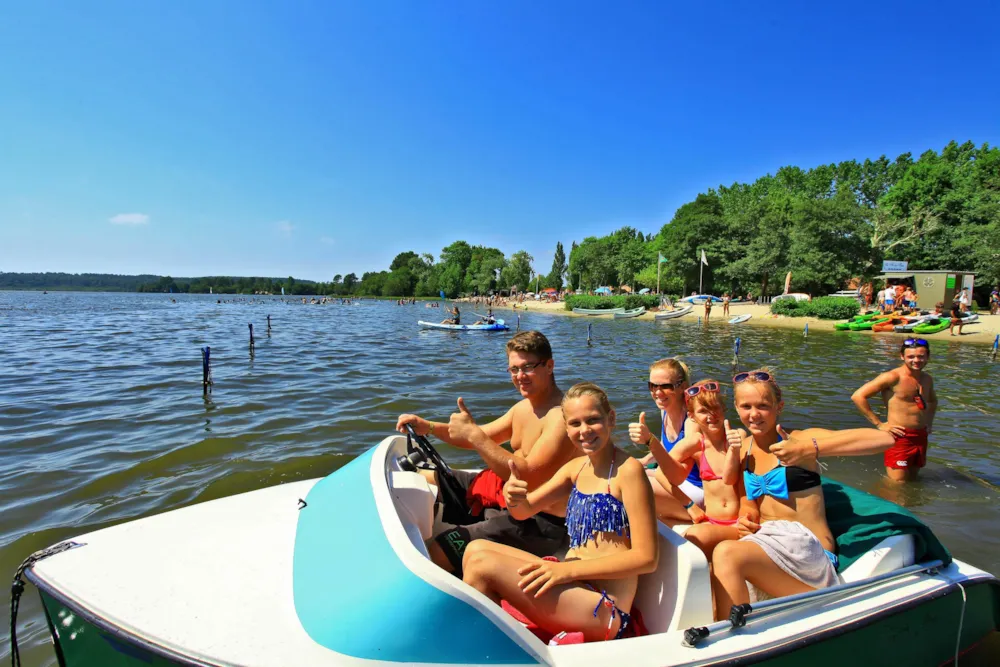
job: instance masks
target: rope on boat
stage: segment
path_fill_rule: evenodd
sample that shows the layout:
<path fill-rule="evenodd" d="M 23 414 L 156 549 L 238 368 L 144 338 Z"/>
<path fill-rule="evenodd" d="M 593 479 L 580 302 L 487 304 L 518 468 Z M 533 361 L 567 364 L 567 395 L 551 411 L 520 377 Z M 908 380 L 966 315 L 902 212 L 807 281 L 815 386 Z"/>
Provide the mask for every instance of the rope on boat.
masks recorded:
<path fill-rule="evenodd" d="M 960 654 L 961 641 L 967 598 L 965 589 L 960 582 L 956 582 L 962 594 L 962 606 L 959 619 L 958 630 L 958 634 L 956 640 L 955 656 L 954 660 L 953 667 L 958 667 Z"/>
<path fill-rule="evenodd" d="M 25 588 L 25 583 L 22 577 L 25 570 L 41 560 L 83 545 L 82 543 L 67 541 L 35 552 L 25 559 L 17 569 L 14 576 L 11 587 L 10 618 L 11 662 L 12 667 L 20 667 L 21 663 L 16 635 L 16 621 L 21 596 Z"/>

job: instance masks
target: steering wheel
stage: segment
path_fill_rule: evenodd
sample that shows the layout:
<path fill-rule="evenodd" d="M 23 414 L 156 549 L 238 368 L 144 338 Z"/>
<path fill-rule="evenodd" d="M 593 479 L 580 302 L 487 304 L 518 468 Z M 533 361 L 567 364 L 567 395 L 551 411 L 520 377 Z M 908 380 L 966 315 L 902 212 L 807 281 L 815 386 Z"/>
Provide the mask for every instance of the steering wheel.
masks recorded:
<path fill-rule="evenodd" d="M 425 459 L 433 465 L 437 473 L 438 484 L 443 498 L 448 504 L 456 508 L 466 508 L 468 504 L 466 498 L 464 487 L 459 483 L 452 470 L 425 436 L 417 434 L 411 424 L 406 424 L 408 450 L 414 447 L 424 455 Z"/>

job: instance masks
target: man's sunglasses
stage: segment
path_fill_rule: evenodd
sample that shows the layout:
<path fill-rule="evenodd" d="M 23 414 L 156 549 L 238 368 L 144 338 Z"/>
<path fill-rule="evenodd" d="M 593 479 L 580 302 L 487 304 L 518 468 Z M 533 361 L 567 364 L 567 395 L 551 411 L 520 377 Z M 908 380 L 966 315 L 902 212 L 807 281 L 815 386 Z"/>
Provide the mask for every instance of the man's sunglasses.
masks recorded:
<path fill-rule="evenodd" d="M 909 338 L 904 341 L 903 346 L 904 348 L 923 347 L 929 349 L 929 343 L 925 339 L 919 338 L 915 339 L 913 338 Z"/>
<path fill-rule="evenodd" d="M 752 371 L 750 372 L 743 372 L 738 374 L 733 377 L 733 383 L 736 384 L 752 379 L 757 381 L 766 382 L 771 381 L 772 377 L 769 373 L 762 371 Z"/>
<path fill-rule="evenodd" d="M 650 381 L 646 384 L 648 384 L 648 388 L 651 393 L 658 390 L 663 391 L 673 391 L 676 387 L 676 385 L 672 383 L 666 383 L 660 384 L 654 383 Z"/>
<path fill-rule="evenodd" d="M 714 382 L 707 382 L 703 384 L 690 387 L 685 390 L 685 394 L 688 398 L 692 398 L 703 392 L 718 392 L 720 388 L 719 383 L 712 381 Z"/>

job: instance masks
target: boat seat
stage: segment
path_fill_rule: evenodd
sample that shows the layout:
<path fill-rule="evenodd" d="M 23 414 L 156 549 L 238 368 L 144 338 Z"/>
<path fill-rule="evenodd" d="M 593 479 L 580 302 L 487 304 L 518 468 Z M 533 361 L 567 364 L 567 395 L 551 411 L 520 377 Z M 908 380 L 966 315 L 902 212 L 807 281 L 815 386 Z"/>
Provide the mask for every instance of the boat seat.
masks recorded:
<path fill-rule="evenodd" d="M 850 583 L 876 576 L 915 564 L 915 539 L 913 535 L 896 535 L 885 538 L 872 549 L 860 557 L 838 576 L 843 583 Z"/>
<path fill-rule="evenodd" d="M 659 557 L 657 568 L 654 572 L 640 576 L 635 603 L 642 611 L 644 625 L 650 634 L 662 633 L 712 623 L 713 617 L 711 585 L 707 561 L 702 551 L 661 522 L 658 522 Z"/>

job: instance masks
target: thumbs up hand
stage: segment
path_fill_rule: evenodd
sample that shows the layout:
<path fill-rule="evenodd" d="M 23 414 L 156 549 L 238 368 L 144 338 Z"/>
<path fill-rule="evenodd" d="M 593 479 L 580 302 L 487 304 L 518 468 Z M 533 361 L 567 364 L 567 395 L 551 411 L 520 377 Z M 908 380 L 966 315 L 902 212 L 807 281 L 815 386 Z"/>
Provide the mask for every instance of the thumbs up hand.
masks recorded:
<path fill-rule="evenodd" d="M 806 439 L 789 434 L 778 424 L 777 429 L 778 435 L 783 439 L 770 446 L 770 451 L 778 458 L 782 465 L 795 466 L 807 461 L 816 460 L 816 450 L 810 439 Z"/>
<path fill-rule="evenodd" d="M 448 430 L 449 440 L 456 445 L 467 445 L 471 446 L 471 440 L 482 432 L 476 423 L 471 413 L 468 409 L 463 399 L 459 397 L 457 402 L 458 412 L 451 414 L 448 425 Z"/>
<path fill-rule="evenodd" d="M 728 447 L 733 448 L 740 448 L 744 439 L 746 438 L 747 432 L 743 429 L 732 429 L 728 419 L 723 421 L 726 434 Z"/>
<path fill-rule="evenodd" d="M 645 416 L 646 412 L 640 412 L 639 421 L 635 423 L 630 423 L 628 428 L 630 440 L 634 443 L 639 445 L 648 446 L 651 438 L 651 433 L 646 425 Z"/>
<path fill-rule="evenodd" d="M 508 509 L 515 508 L 522 504 L 527 502 L 527 498 L 528 488 L 527 481 L 520 478 L 520 471 L 516 459 L 513 457 L 508 460 L 510 470 L 510 474 L 503 488 L 504 499 Z"/>

